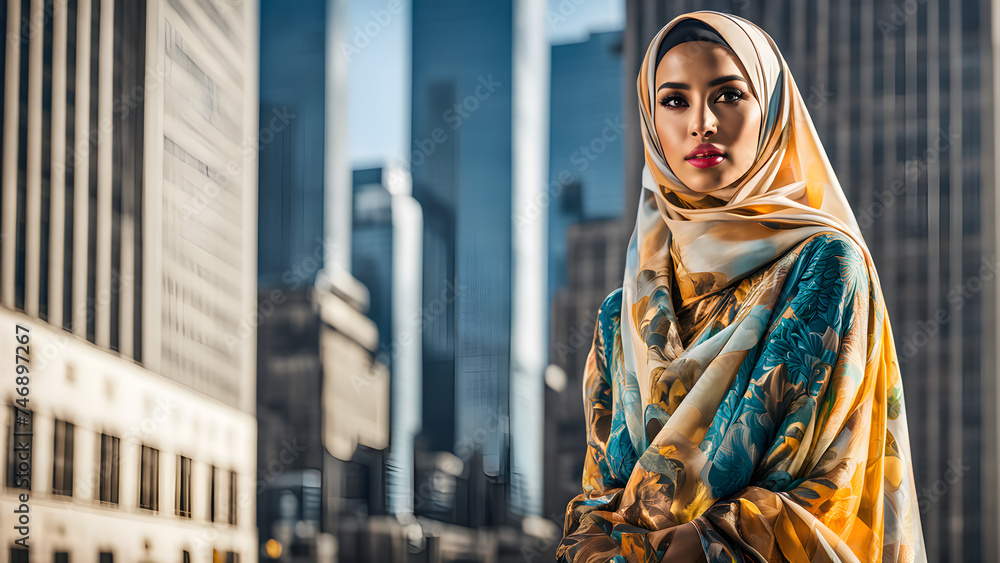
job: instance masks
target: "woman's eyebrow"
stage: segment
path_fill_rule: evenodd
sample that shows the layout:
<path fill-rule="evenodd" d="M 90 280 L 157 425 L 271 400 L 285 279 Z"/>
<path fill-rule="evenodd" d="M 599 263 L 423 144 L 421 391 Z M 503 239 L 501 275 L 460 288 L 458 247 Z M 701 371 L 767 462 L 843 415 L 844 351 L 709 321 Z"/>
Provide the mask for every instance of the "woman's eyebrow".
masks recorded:
<path fill-rule="evenodd" d="M 708 83 L 708 87 L 710 87 L 726 82 L 734 80 L 746 81 L 743 77 L 736 75 L 727 75 L 729 76 L 724 76 L 714 79 Z M 684 83 L 672 82 L 665 82 L 658 87 L 657 91 L 665 88 L 686 89 L 690 89 L 690 86 Z"/>

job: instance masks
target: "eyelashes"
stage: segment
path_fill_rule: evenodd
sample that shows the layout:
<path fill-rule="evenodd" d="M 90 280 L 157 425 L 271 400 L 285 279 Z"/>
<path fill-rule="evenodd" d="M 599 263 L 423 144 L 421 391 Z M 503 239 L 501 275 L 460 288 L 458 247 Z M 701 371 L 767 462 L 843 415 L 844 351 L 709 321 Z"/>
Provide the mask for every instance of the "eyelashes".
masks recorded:
<path fill-rule="evenodd" d="M 736 96 L 735 98 L 724 100 L 720 103 L 727 103 L 734 104 L 740 101 L 743 97 L 744 92 L 734 88 L 730 88 L 720 92 L 716 101 L 721 101 L 718 99 L 728 95 Z M 679 94 L 676 93 L 665 96 L 658 101 L 658 104 L 667 108 L 675 109 L 682 106 L 672 105 L 668 105 L 672 100 L 676 100 L 681 103 L 685 103 L 684 97 Z"/>
<path fill-rule="evenodd" d="M 678 100 L 679 102 L 683 102 L 683 98 L 681 96 L 674 94 L 665 96 L 658 102 L 661 106 L 670 108 L 671 107 L 678 107 L 676 106 L 672 106 L 668 105 L 670 101 L 674 100 Z"/>

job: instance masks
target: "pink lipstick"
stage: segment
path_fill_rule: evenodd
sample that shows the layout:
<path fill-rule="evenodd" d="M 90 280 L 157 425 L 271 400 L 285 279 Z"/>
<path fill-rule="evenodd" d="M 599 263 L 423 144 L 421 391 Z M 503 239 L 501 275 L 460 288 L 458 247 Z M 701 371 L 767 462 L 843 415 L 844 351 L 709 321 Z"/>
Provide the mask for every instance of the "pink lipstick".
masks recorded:
<path fill-rule="evenodd" d="M 696 167 L 703 169 L 709 168 L 720 164 L 725 158 L 724 153 L 715 146 L 709 143 L 701 143 L 689 152 L 685 159 L 689 163 Z"/>

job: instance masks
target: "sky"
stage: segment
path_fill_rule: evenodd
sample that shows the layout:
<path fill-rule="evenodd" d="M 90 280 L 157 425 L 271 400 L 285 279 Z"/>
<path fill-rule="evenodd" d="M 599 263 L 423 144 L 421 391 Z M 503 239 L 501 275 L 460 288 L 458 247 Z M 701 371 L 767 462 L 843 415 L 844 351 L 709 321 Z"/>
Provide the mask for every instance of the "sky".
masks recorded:
<path fill-rule="evenodd" d="M 376 166 L 394 162 L 403 162 L 409 146 L 408 139 L 410 124 L 410 0 L 350 0 L 348 38 L 338 51 L 349 60 L 349 155 L 352 168 Z M 625 0 L 547 0 L 548 41 L 553 44 L 583 41 L 591 31 L 625 29 Z"/>

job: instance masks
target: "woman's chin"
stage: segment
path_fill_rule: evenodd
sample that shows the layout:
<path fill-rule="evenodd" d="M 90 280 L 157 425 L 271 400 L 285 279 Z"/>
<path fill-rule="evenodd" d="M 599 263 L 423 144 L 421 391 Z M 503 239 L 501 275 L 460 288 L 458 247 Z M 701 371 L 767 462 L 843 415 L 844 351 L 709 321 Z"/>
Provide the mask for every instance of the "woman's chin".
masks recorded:
<path fill-rule="evenodd" d="M 690 182 L 685 182 L 685 185 L 694 192 L 710 195 L 724 188 L 730 187 L 731 181 L 727 181 L 723 178 L 708 178 L 703 177 L 694 179 Z"/>

